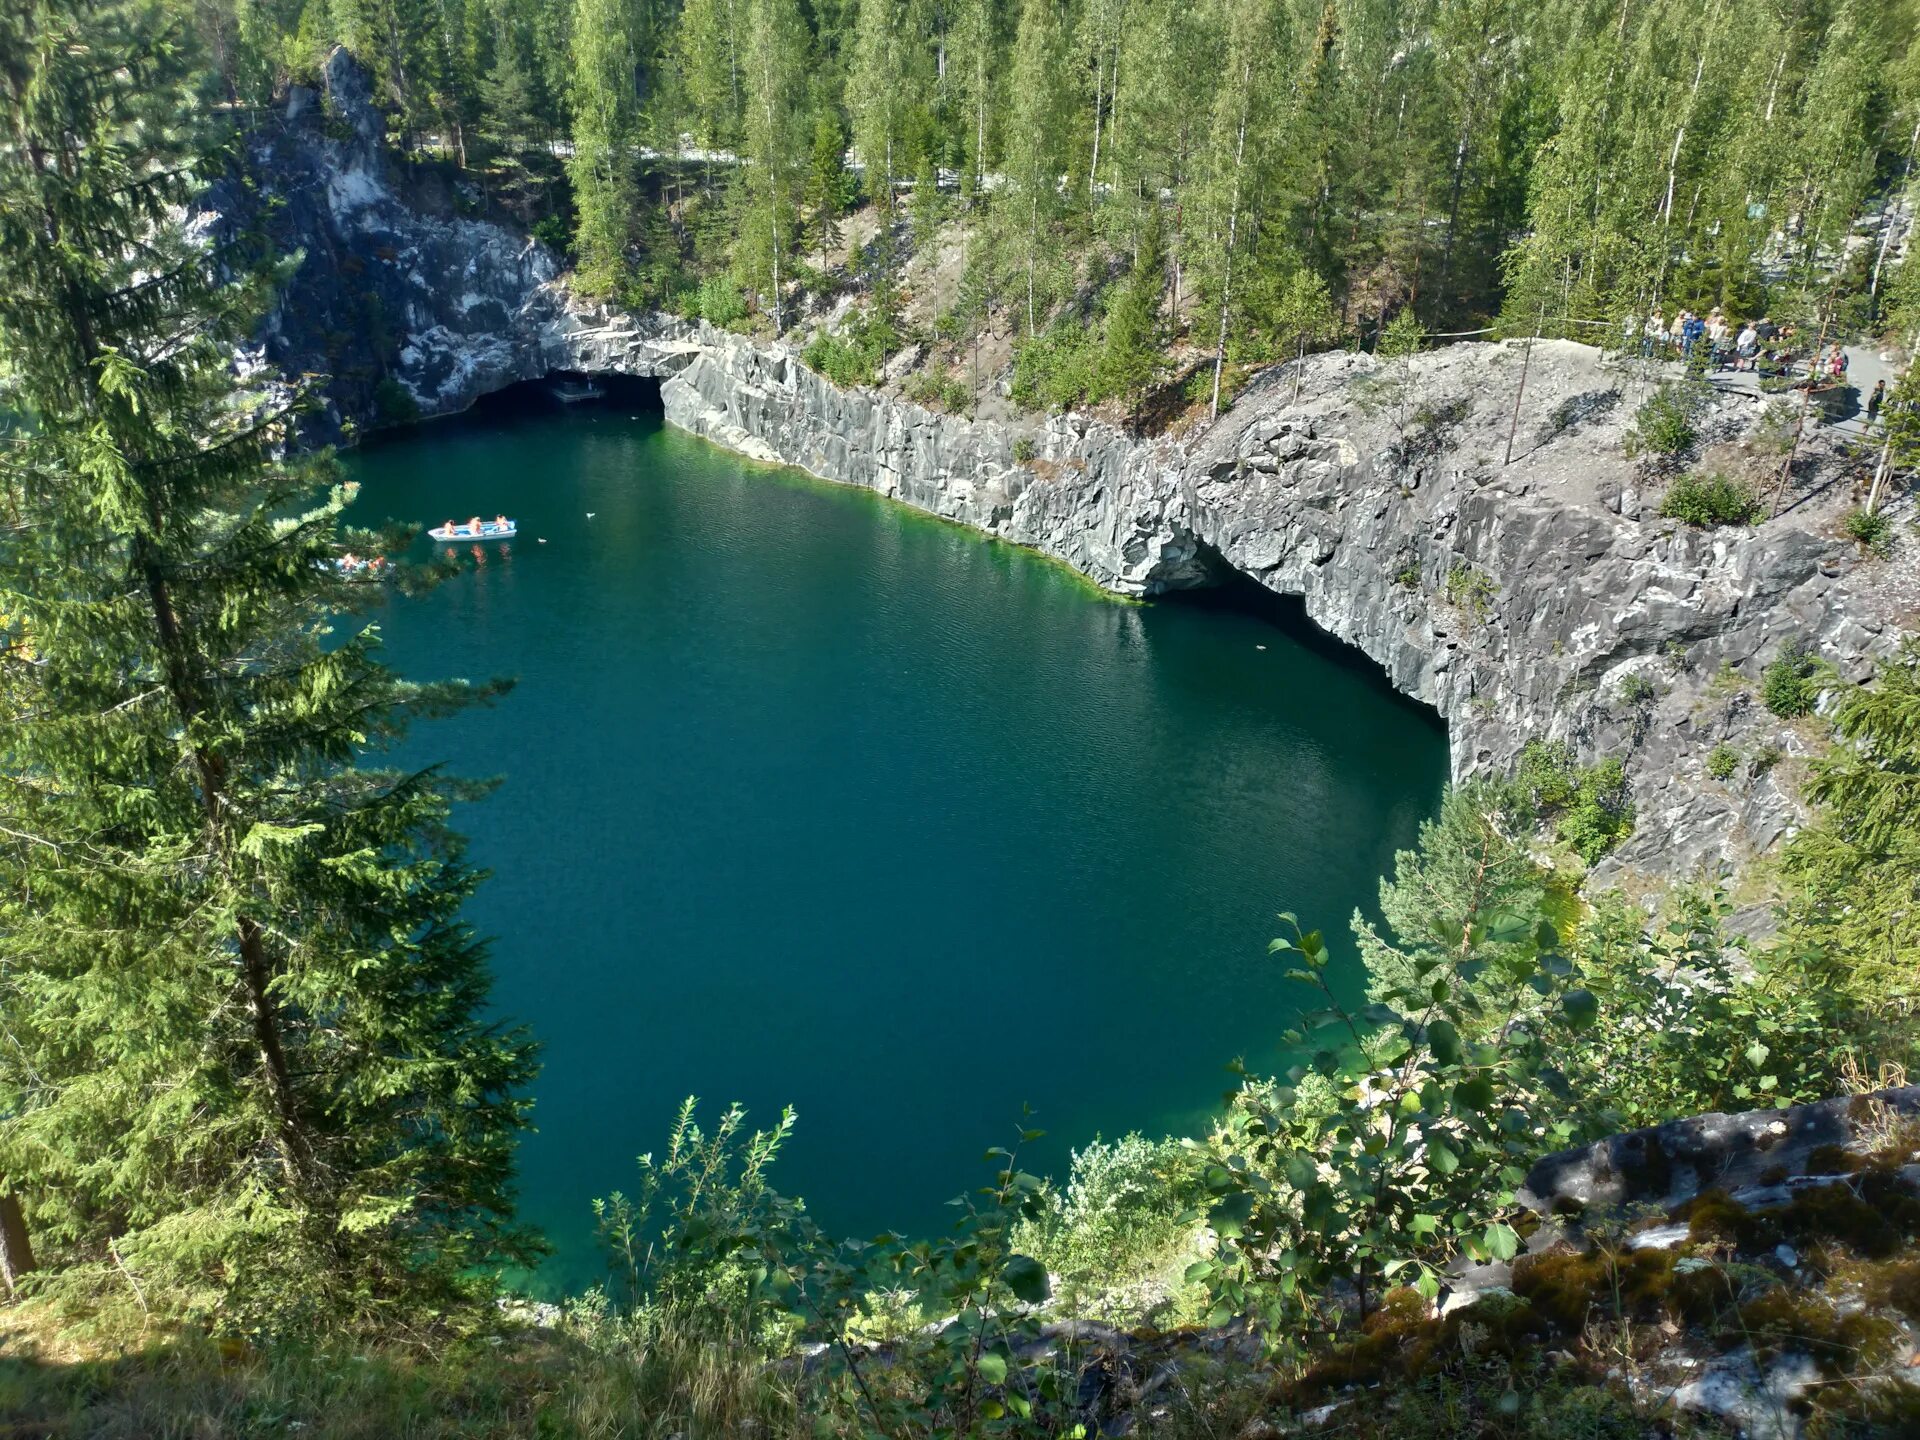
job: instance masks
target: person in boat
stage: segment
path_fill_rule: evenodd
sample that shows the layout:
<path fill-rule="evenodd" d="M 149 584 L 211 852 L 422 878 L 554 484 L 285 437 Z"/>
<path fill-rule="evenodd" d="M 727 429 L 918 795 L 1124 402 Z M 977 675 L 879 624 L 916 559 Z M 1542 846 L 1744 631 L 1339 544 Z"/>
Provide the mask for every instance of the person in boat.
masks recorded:
<path fill-rule="evenodd" d="M 449 518 L 443 522 L 442 531 L 452 533 L 456 528 L 455 523 Z"/>
<path fill-rule="evenodd" d="M 468 532 L 477 536 L 482 531 L 482 522 L 479 515 L 472 516 L 467 525 Z"/>
<path fill-rule="evenodd" d="M 505 528 L 509 523 L 504 514 L 500 514 L 495 517 L 494 526 L 501 528 Z"/>

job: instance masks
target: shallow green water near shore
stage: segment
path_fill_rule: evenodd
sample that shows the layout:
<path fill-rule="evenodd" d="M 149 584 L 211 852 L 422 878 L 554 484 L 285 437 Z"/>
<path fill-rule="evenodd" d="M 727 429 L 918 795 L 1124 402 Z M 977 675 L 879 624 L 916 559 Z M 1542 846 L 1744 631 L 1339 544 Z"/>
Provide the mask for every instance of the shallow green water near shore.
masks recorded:
<path fill-rule="evenodd" d="M 1227 1085 L 1226 1061 L 1272 1059 L 1297 1001 L 1265 947 L 1284 908 L 1334 935 L 1359 990 L 1346 921 L 1437 801 L 1446 768 L 1443 732 L 1359 663 L 1263 615 L 1220 603 L 1118 604 L 1056 564 L 857 491 L 751 465 L 663 426 L 638 396 L 551 413 L 507 409 L 422 428 L 349 457 L 360 520 L 516 515 L 521 538 L 480 548 L 462 574 L 421 599 L 394 598 L 380 618 L 393 664 L 414 677 L 512 675 L 519 684 L 500 705 L 420 728 L 403 758 L 505 779 L 497 794 L 458 816 L 490 878 L 470 912 L 493 946 L 500 1009 L 531 1024 L 546 1046 L 533 1134 L 521 1150 L 523 1210 L 557 1245 L 546 1280 L 571 1287 L 597 1275 L 588 1200 L 633 1183 L 635 1155 L 659 1148 L 680 1097 L 743 1101 L 762 1122 L 793 1103 L 800 1123 L 776 1179 L 835 1230 L 930 1229 L 946 1223 L 943 1201 L 985 1177 L 980 1152 L 1011 1137 L 1024 1101 L 1050 1135 L 1029 1159 L 1064 1174 L 1069 1145 L 1199 1124 Z"/>

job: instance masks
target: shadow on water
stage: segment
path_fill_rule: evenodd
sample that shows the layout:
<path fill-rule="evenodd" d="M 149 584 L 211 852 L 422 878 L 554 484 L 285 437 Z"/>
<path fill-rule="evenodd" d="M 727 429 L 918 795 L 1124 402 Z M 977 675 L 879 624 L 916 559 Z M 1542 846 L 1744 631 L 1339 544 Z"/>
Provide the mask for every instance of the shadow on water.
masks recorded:
<path fill-rule="evenodd" d="M 439 436 L 472 430 L 508 427 L 531 419 L 552 418 L 570 415 L 582 418 L 607 415 L 658 422 L 665 416 L 659 380 L 625 375 L 555 370 L 540 379 L 518 382 L 479 397 L 466 411 L 393 425 L 368 432 L 355 448 L 362 452 L 378 451 L 394 445 L 418 442 L 424 433 Z"/>
<path fill-rule="evenodd" d="M 1444 719 L 1434 707 L 1397 689 L 1383 668 L 1359 648 L 1320 626 L 1309 616 L 1303 597 L 1275 592 L 1247 574 L 1236 569 L 1211 547 L 1202 547 L 1203 558 L 1219 581 L 1210 587 L 1170 592 L 1158 598 L 1157 603 L 1219 614 L 1249 616 L 1272 626 L 1282 637 L 1309 652 L 1340 667 L 1371 692 L 1385 698 L 1419 718 L 1444 739 L 1447 733 Z"/>

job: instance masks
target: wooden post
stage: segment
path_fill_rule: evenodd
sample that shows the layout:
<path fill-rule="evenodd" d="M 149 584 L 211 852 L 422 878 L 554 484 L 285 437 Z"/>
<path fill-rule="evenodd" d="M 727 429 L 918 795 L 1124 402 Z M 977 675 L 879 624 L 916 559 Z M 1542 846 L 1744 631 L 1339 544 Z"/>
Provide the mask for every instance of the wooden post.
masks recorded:
<path fill-rule="evenodd" d="M 1769 510 L 1769 519 L 1777 517 L 1785 489 L 1791 477 L 1791 471 L 1804 437 L 1813 390 L 1818 381 L 1820 358 L 1825 349 L 1825 341 L 1828 331 L 1830 304 L 1833 295 L 1828 296 L 1829 306 L 1822 309 L 1821 324 L 1810 362 L 1808 381 L 1790 449 L 1782 468 Z M 1787 373 L 1792 374 L 1791 362 Z"/>
<path fill-rule="evenodd" d="M 0 1282 L 4 1282 L 9 1297 L 18 1293 L 20 1278 L 37 1268 L 23 1214 L 17 1198 L 10 1192 L 0 1191 Z"/>
<path fill-rule="evenodd" d="M 1537 316 L 1535 331 L 1528 338 L 1525 348 L 1522 373 L 1516 393 L 1503 465 L 1511 465 L 1512 453 L 1524 391 L 1530 367 L 1531 348 L 1544 325 L 1544 303 Z"/>

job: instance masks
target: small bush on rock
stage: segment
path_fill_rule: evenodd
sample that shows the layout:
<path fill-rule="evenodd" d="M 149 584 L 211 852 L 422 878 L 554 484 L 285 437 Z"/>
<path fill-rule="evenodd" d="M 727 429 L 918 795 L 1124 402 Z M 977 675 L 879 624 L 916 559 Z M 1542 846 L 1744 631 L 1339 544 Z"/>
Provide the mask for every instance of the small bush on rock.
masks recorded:
<path fill-rule="evenodd" d="M 1842 523 L 1843 533 L 1870 554 L 1883 558 L 1891 551 L 1893 535 L 1891 523 L 1884 513 L 1869 511 L 1863 507 L 1850 511 Z"/>
<path fill-rule="evenodd" d="M 1693 416 L 1694 407 L 1689 398 L 1678 386 L 1663 385 L 1637 409 L 1633 425 L 1625 435 L 1625 447 L 1630 456 L 1646 453 L 1668 458 L 1677 457 L 1690 449 L 1696 438 Z"/>
<path fill-rule="evenodd" d="M 1067 320 L 1021 342 L 1015 355 L 1012 396 L 1020 405 L 1033 409 L 1067 409 L 1085 400 L 1095 390 L 1096 366 L 1102 352 L 1097 333 L 1090 327 Z"/>
<path fill-rule="evenodd" d="M 722 327 L 733 326 L 746 318 L 747 309 L 741 289 L 726 276 L 716 275 L 703 280 L 698 289 L 698 305 L 700 314 L 708 323 Z"/>
<path fill-rule="evenodd" d="M 380 380 L 375 388 L 374 399 L 380 422 L 386 425 L 395 425 L 408 423 L 419 418 L 420 409 L 412 391 L 403 383 L 390 376 Z"/>
<path fill-rule="evenodd" d="M 1739 764 L 1739 752 L 1732 746 L 1723 743 L 1716 746 L 1709 755 L 1706 764 L 1707 773 L 1716 780 L 1725 781 L 1733 775 Z"/>
<path fill-rule="evenodd" d="M 802 359 L 806 365 L 842 388 L 873 384 L 889 353 L 898 348 L 901 338 L 896 328 L 884 312 L 876 310 L 852 316 L 842 332 L 818 334 L 803 351 Z"/>
<path fill-rule="evenodd" d="M 1627 790 L 1622 761 L 1611 757 L 1589 767 L 1580 766 L 1568 742 L 1533 740 L 1521 751 L 1516 778 L 1543 815 L 1557 817 L 1556 834 L 1589 866 L 1613 850 L 1633 831 L 1635 815 Z"/>
<path fill-rule="evenodd" d="M 1659 513 L 1692 526 L 1704 528 L 1722 525 L 1747 525 L 1758 519 L 1762 506 L 1758 497 L 1749 486 L 1721 475 L 1704 476 L 1690 475 L 1676 480 L 1663 499 Z"/>
<path fill-rule="evenodd" d="M 1792 719 L 1810 714 L 1814 709 L 1825 678 L 1825 668 L 1817 657 L 1801 643 L 1795 641 L 1762 671 L 1761 698 L 1768 711 L 1781 718 Z"/>
<path fill-rule="evenodd" d="M 1455 564 L 1448 572 L 1444 592 L 1446 601 L 1469 615 L 1477 622 L 1483 622 L 1490 616 L 1497 589 L 1491 577 L 1464 562 Z"/>

